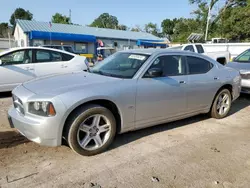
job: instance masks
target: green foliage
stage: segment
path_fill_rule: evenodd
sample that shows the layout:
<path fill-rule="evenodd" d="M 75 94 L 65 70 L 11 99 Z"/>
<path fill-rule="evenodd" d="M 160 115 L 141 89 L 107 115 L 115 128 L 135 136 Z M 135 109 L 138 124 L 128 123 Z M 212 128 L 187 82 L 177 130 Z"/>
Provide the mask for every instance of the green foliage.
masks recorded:
<path fill-rule="evenodd" d="M 31 13 L 27 10 L 27 11 L 22 8 L 17 8 L 11 16 L 10 20 L 9 20 L 11 25 L 13 25 L 14 27 L 16 19 L 31 20 L 33 19 L 33 14 Z"/>
<path fill-rule="evenodd" d="M 151 33 L 152 35 L 159 36 L 160 35 L 159 30 L 157 24 L 154 24 L 150 22 L 151 23 L 145 24 L 144 30 L 146 31 L 144 32 Z"/>
<path fill-rule="evenodd" d="M 128 30 L 128 27 L 125 25 L 118 25 L 118 28 L 116 29 L 121 30 Z"/>
<path fill-rule="evenodd" d="M 247 7 L 240 7 L 230 8 L 225 11 L 221 17 L 221 33 L 223 33 L 223 36 L 229 39 L 235 40 L 246 41 L 246 40 L 249 41 L 250 39 L 250 6 L 245 6 Z"/>
<path fill-rule="evenodd" d="M 177 19 L 172 19 L 174 20 L 168 19 L 164 19 L 166 20 L 163 20 L 161 24 L 162 30 L 163 33 L 167 35 L 172 35 L 174 32 L 174 28 L 177 22 Z"/>
<path fill-rule="evenodd" d="M 67 24 L 72 24 L 70 22 L 70 18 L 66 16 L 59 13 L 57 13 L 51 17 L 53 18 L 51 19 L 52 23 L 56 23 Z"/>
<path fill-rule="evenodd" d="M 0 38 L 7 38 L 8 36 L 8 23 L 0 23 Z"/>
<path fill-rule="evenodd" d="M 176 23 L 174 29 L 174 34 L 172 36 L 173 41 L 176 42 L 187 42 L 187 40 L 188 36 L 192 33 L 202 33 L 202 29 L 200 21 L 196 19 L 189 19 L 181 18 L 177 20 L 176 19 Z"/>
<path fill-rule="evenodd" d="M 129 30 L 132 30 L 130 31 L 138 32 L 142 32 L 143 31 L 139 25 L 137 25 Z"/>
<path fill-rule="evenodd" d="M 119 23 L 117 17 L 111 15 L 107 13 L 103 13 L 90 24 L 91 27 L 108 28 L 113 29 L 118 29 Z"/>

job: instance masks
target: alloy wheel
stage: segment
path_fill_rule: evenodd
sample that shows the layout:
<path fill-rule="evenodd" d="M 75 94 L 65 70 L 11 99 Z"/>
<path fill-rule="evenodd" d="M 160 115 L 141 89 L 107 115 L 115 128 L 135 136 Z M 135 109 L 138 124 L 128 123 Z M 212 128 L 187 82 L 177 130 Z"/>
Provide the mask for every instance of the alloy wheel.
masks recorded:
<path fill-rule="evenodd" d="M 228 93 L 223 93 L 225 92 L 221 93 L 217 101 L 216 109 L 219 115 L 223 116 L 224 115 L 229 111 L 230 107 L 230 95 L 229 97 Z"/>
<path fill-rule="evenodd" d="M 99 114 L 95 114 L 86 118 L 80 125 L 78 129 L 77 138 L 78 143 L 83 149 L 91 151 L 91 150 L 95 150 L 103 146 L 108 140 L 111 134 L 111 124 L 107 117 L 103 115 Z"/>

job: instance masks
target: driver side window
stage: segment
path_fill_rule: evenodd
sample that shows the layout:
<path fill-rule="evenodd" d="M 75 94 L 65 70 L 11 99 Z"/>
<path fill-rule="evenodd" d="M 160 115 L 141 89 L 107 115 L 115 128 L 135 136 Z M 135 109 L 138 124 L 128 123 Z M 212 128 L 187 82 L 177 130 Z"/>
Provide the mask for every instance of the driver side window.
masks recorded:
<path fill-rule="evenodd" d="M 175 55 L 167 55 L 165 56 L 161 56 L 155 59 L 149 69 L 158 69 L 162 71 L 162 77 L 170 76 L 174 76 L 185 75 L 186 73 L 186 66 L 185 59 L 183 56 Z M 148 77 L 148 71 L 145 75 L 145 77 Z"/>
<path fill-rule="evenodd" d="M 30 50 L 22 50 L 18 51 L 12 52 L 8 54 L 3 56 L 0 58 L 2 62 L 3 67 L 5 65 L 13 65 L 22 64 L 31 63 L 32 61 L 32 51 Z"/>

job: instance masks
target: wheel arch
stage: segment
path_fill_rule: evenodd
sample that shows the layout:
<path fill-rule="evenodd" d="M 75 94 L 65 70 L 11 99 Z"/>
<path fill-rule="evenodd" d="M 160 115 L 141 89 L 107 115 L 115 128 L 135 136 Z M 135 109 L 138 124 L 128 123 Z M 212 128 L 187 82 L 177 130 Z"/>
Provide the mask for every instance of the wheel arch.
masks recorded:
<path fill-rule="evenodd" d="M 63 127 L 60 133 L 62 139 L 64 136 L 66 128 L 66 123 L 67 121 L 74 113 L 76 111 L 83 106 L 91 104 L 99 105 L 104 107 L 110 110 L 113 114 L 116 120 L 117 132 L 118 134 L 121 130 L 122 124 L 122 115 L 120 110 L 116 104 L 116 103 L 111 100 L 107 99 L 91 99 L 93 100 L 85 101 L 83 102 L 74 106 L 68 112 L 65 119 L 62 124 L 63 124 Z"/>
<path fill-rule="evenodd" d="M 219 88 L 214 96 L 213 100 L 211 104 L 210 111 L 211 109 L 216 98 L 216 97 L 220 91 L 224 89 L 228 89 L 230 92 L 232 99 L 233 97 L 233 86 L 230 84 L 225 84 L 223 85 Z"/>

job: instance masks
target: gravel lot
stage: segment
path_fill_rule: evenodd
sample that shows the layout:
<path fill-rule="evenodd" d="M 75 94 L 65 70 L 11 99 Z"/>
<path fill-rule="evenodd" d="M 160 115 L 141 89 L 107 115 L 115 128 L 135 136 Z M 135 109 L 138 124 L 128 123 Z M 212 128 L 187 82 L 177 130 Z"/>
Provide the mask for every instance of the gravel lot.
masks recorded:
<path fill-rule="evenodd" d="M 92 157 L 82 157 L 72 152 L 67 146 L 63 146 L 55 148 L 42 147 L 27 140 L 13 129 L 9 128 L 6 116 L 7 109 L 11 104 L 10 93 L 0 95 L 0 187 L 47 187 L 94 187 L 98 188 L 103 187 L 119 188 L 138 187 L 162 187 L 179 188 L 186 187 L 231 188 L 235 187 L 250 188 L 250 96 L 244 95 L 234 103 L 230 116 L 221 120 L 210 119 L 203 115 L 175 122 L 117 136 L 114 143 L 108 152 Z"/>

